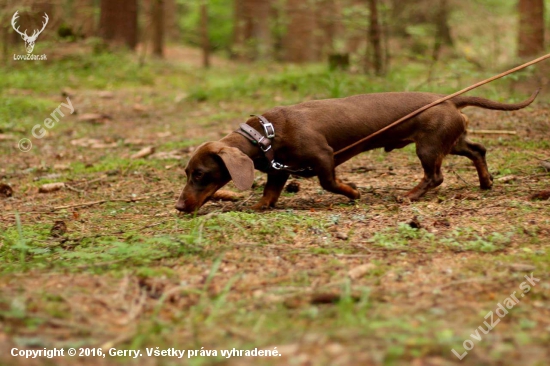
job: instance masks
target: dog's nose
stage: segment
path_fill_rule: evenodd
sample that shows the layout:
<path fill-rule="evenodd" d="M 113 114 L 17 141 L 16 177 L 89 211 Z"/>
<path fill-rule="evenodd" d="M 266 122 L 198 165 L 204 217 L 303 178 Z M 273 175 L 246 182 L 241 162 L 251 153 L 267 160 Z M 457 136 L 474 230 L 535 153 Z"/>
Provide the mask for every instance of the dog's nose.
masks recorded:
<path fill-rule="evenodd" d="M 185 212 L 186 211 L 186 207 L 184 203 L 182 202 L 177 202 L 175 206 L 176 209 L 181 212 Z"/>

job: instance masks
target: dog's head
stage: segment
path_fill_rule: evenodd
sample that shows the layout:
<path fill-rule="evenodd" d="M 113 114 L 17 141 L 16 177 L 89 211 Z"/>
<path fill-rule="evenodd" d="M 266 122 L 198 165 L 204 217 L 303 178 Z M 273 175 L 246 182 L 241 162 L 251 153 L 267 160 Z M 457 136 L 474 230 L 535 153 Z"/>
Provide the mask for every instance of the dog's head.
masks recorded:
<path fill-rule="evenodd" d="M 232 180 L 237 188 L 241 190 L 245 190 L 251 188 L 254 180 L 254 165 L 252 160 L 237 148 L 230 147 L 220 142 L 208 142 L 199 146 L 195 151 L 189 161 L 185 169 L 187 177 L 187 182 L 176 204 L 175 208 L 180 211 L 191 213 L 198 209 L 219 189 Z"/>

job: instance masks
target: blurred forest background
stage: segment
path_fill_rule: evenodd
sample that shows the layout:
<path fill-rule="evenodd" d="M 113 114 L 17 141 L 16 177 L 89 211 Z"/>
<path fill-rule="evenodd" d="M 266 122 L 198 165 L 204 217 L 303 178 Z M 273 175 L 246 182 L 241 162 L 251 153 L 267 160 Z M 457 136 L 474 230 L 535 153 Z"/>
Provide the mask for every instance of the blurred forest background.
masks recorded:
<path fill-rule="evenodd" d="M 122 349 L 166 348 L 209 349 L 278 348 L 283 358 L 195 358 L 188 365 L 333 365 L 457 365 L 452 349 L 462 353 L 469 342 L 477 341 L 461 365 L 547 365 L 550 358 L 550 217 L 549 192 L 550 152 L 549 60 L 475 90 L 468 94 L 508 102 L 523 100 L 541 85 L 544 93 L 527 109 L 511 112 L 468 109 L 470 137 L 488 148 L 487 160 L 495 182 L 491 191 L 479 191 L 476 169 L 465 157 L 449 156 L 445 161 L 445 184 L 416 203 L 399 203 L 398 197 L 420 179 L 422 172 L 413 144 L 389 154 L 379 149 L 363 153 L 338 168 L 338 176 L 362 189 L 359 203 L 322 190 L 315 179 L 292 180 L 302 188 L 283 192 L 277 209 L 254 214 L 248 209 L 261 195 L 266 176 L 258 173 L 254 190 L 239 193 L 229 184 L 234 201 L 208 202 L 195 217 L 177 213 L 174 206 L 186 179 L 184 168 L 196 146 L 228 135 L 252 113 L 262 114 L 271 107 L 362 93 L 396 91 L 453 92 L 550 51 L 549 0 L 0 0 L 0 365 L 138 365 L 171 364 L 168 358 L 115 359 L 94 357 L 32 360 L 10 356 L 11 347 L 115 347 Z M 473 338 L 488 311 L 514 291 L 529 273 L 542 280 L 490 334 Z M 14 60 L 14 55 L 26 55 L 25 45 L 11 24 L 17 10 L 16 26 L 29 34 L 41 28 L 45 12 L 50 20 L 34 46 L 33 55 L 47 55 L 47 61 Z M 69 99 L 75 109 L 52 126 L 46 123 Z M 27 150 L 20 148 L 24 140 L 33 146 Z"/>
<path fill-rule="evenodd" d="M 97 53 L 106 46 L 117 48 L 122 45 L 143 55 L 149 54 L 167 58 L 166 45 L 183 44 L 199 47 L 203 50 L 203 65 L 208 68 L 212 52 L 243 62 L 258 61 L 303 63 L 328 62 L 331 68 L 340 68 L 382 75 L 411 61 L 419 61 L 431 65 L 442 59 L 457 58 L 466 60 L 477 69 L 488 69 L 515 61 L 516 57 L 528 58 L 542 53 L 548 45 L 547 37 L 548 27 L 544 14 L 550 4 L 550 0 L 418 0 L 134 0 L 4 0 L 0 18 L 4 61 L 13 47 L 19 47 L 21 37 L 11 28 L 10 19 L 17 10 L 21 15 L 18 24 L 24 24 L 23 28 L 39 27 L 42 19 L 36 15 L 45 11 L 49 17 L 48 31 L 40 35 L 39 41 L 87 42 Z"/>

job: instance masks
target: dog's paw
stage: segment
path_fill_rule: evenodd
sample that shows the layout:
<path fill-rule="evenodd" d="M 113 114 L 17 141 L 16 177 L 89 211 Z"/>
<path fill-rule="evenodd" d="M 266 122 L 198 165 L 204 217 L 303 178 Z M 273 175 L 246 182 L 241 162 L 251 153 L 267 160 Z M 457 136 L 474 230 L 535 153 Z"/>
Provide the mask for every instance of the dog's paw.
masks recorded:
<path fill-rule="evenodd" d="M 415 201 L 416 200 L 412 198 L 408 195 L 403 196 L 401 195 L 396 195 L 395 198 L 396 202 L 402 204 L 409 204 L 413 201 Z"/>
<path fill-rule="evenodd" d="M 493 185 L 492 182 L 489 184 L 482 184 L 480 185 L 480 189 L 485 190 L 491 190 Z"/>
<path fill-rule="evenodd" d="M 481 181 L 480 184 L 480 188 L 483 190 L 488 190 L 492 188 L 493 184 L 493 176 L 491 175 L 489 175 L 489 179 L 488 179 L 485 181 Z"/>
<path fill-rule="evenodd" d="M 251 209 L 257 211 L 261 211 L 269 209 L 273 207 L 275 205 L 270 205 L 270 204 L 263 201 L 259 201 L 259 202 L 251 206 Z"/>

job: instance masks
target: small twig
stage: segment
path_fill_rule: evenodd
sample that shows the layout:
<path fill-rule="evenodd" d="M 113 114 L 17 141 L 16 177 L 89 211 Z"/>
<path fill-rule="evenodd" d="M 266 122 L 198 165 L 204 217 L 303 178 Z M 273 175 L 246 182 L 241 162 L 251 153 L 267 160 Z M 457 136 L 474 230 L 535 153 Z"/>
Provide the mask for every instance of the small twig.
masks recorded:
<path fill-rule="evenodd" d="M 129 203 L 136 202 L 148 199 L 153 197 L 153 195 L 149 196 L 141 197 L 126 199 L 112 199 L 95 201 L 68 205 L 55 207 L 50 210 L 53 211 L 64 209 L 80 207 L 87 207 L 95 205 L 97 205 L 109 202 L 125 202 Z M 161 195 L 164 193 L 171 192 L 173 191 L 168 191 L 164 192 L 161 192 L 154 195 Z"/>
<path fill-rule="evenodd" d="M 471 185 L 454 170 L 455 169 L 450 168 L 451 172 L 455 174 L 466 186 L 470 187 Z"/>
<path fill-rule="evenodd" d="M 80 190 L 66 183 L 65 182 L 65 187 L 70 190 L 75 192 L 83 194 L 84 193 L 86 193 L 82 190 Z"/>
<path fill-rule="evenodd" d="M 487 282 L 491 280 L 491 278 L 483 277 L 479 277 L 475 278 L 471 278 L 463 280 L 453 281 L 448 283 L 441 286 L 435 287 L 429 290 L 422 290 L 418 292 L 409 294 L 409 297 L 415 297 L 431 291 L 432 292 L 437 290 L 441 290 L 458 285 L 467 284 L 465 283 L 479 282 L 477 283 Z"/>
<path fill-rule="evenodd" d="M 99 200 L 101 201 L 96 201 L 79 204 L 74 204 L 70 205 L 60 206 L 52 208 L 52 212 L 53 211 L 64 209 L 80 207 L 86 207 L 105 203 L 109 201 L 110 200 Z"/>
<path fill-rule="evenodd" d="M 502 134 L 513 135 L 517 135 L 517 133 L 516 131 L 506 130 L 474 130 L 468 129 L 467 132 L 471 134 Z"/>
<path fill-rule="evenodd" d="M 160 225 L 165 223 L 164 221 L 162 222 L 160 222 L 152 224 L 147 225 L 139 229 L 138 231 L 142 231 L 146 229 Z"/>

